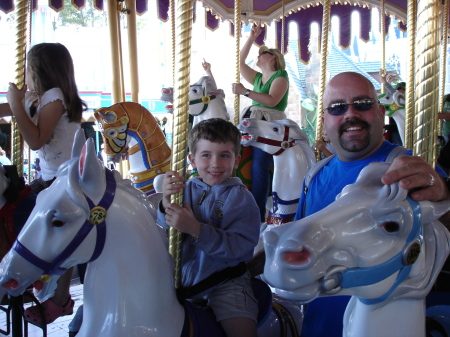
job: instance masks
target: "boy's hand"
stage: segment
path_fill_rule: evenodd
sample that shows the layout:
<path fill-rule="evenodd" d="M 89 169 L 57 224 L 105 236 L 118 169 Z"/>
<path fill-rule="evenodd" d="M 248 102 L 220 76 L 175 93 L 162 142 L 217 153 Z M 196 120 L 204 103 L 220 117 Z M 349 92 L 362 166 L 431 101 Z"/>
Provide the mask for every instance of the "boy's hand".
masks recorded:
<path fill-rule="evenodd" d="M 181 232 L 186 233 L 196 238 L 200 233 L 201 227 L 201 223 L 196 220 L 192 211 L 188 204 L 185 205 L 186 209 L 176 204 L 171 204 L 165 209 L 166 213 L 166 224 L 180 231 Z"/>
<path fill-rule="evenodd" d="M 166 209 L 171 203 L 170 196 L 174 194 L 180 193 L 185 186 L 184 182 L 184 178 L 180 177 L 179 176 L 178 172 L 174 171 L 166 171 L 162 185 L 162 191 L 163 195 L 162 202 L 162 206 Z"/>

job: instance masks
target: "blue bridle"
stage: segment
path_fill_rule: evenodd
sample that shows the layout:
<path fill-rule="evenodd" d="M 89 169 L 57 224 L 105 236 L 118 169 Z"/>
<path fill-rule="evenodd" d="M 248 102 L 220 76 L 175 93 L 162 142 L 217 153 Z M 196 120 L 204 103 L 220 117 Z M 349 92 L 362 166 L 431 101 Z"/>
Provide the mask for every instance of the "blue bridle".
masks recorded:
<path fill-rule="evenodd" d="M 387 261 L 376 266 L 359 268 L 351 268 L 344 271 L 341 275 L 341 281 L 339 286 L 343 288 L 348 288 L 365 286 L 377 283 L 385 279 L 398 271 L 399 272 L 395 281 L 391 288 L 383 295 L 377 298 L 371 299 L 358 299 L 363 303 L 369 305 L 379 303 L 383 301 L 394 291 L 397 286 L 406 280 L 410 273 L 413 264 L 416 260 L 420 252 L 421 246 L 421 242 L 420 238 L 423 234 L 422 219 L 421 211 L 419 203 L 408 197 L 406 199 L 409 203 L 413 212 L 414 221 L 410 232 L 406 241 L 405 249 L 397 254 Z M 412 254 L 414 256 L 406 256 Z"/>
<path fill-rule="evenodd" d="M 86 220 L 75 236 L 66 248 L 51 262 L 44 261 L 29 250 L 17 239 L 12 248 L 21 256 L 30 263 L 43 270 L 42 276 L 53 275 L 62 275 L 68 269 L 59 267 L 81 244 L 95 226 L 97 229 L 96 245 L 92 256 L 88 262 L 91 262 L 97 259 L 101 253 L 104 247 L 106 236 L 106 212 L 111 205 L 115 195 L 116 187 L 116 182 L 113 173 L 109 169 L 105 168 L 107 185 L 103 196 L 97 206 L 95 206 L 91 199 L 85 195 L 91 211 L 91 217 Z M 95 223 L 90 222 L 94 210 L 103 210 L 105 211 L 100 213 L 102 220 Z"/>

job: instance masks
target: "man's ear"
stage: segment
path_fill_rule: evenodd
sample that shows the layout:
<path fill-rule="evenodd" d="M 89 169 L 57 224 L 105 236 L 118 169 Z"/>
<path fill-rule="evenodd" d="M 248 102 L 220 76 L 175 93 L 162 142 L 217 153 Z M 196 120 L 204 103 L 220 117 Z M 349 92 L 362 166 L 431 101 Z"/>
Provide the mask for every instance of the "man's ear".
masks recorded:
<path fill-rule="evenodd" d="M 191 153 L 189 153 L 188 158 L 191 163 L 194 169 L 195 168 L 196 168 L 195 162 L 195 158 L 193 154 Z"/>
<path fill-rule="evenodd" d="M 383 117 L 385 116 L 386 112 L 386 107 L 384 105 L 380 104 L 379 105 L 379 110 Z"/>

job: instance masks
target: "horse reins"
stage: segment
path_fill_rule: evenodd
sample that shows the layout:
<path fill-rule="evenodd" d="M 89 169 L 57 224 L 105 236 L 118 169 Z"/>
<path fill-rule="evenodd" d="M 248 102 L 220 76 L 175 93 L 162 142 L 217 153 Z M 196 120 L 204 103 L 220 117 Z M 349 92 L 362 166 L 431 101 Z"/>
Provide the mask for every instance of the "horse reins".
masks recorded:
<path fill-rule="evenodd" d="M 190 114 L 193 116 L 198 116 L 202 114 L 206 111 L 211 100 L 215 99 L 216 97 L 216 95 L 205 95 L 205 88 L 203 88 L 203 94 L 201 98 L 189 101 L 189 105 L 195 105 L 193 104 L 203 103 L 204 105 L 200 113 L 196 114 Z"/>
<path fill-rule="evenodd" d="M 282 141 L 270 139 L 268 138 L 257 136 L 255 140 L 256 142 L 273 146 L 280 147 L 280 148 L 281 149 L 276 152 L 271 154 L 271 155 L 275 156 L 279 155 L 285 151 L 287 149 L 292 147 L 296 145 L 296 140 L 289 141 L 289 127 L 285 126 L 284 127 L 284 137 Z"/>

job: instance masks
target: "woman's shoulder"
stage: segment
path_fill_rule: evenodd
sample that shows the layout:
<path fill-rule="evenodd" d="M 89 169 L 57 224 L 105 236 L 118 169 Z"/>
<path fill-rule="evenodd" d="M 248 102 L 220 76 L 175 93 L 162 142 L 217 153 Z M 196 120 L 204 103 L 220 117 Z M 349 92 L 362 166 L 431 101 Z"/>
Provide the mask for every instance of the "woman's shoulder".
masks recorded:
<path fill-rule="evenodd" d="M 288 75 L 287 71 L 284 69 L 279 69 L 281 70 L 277 70 L 275 74 L 276 77 L 283 77 L 287 79 L 288 79 L 289 76 Z"/>

